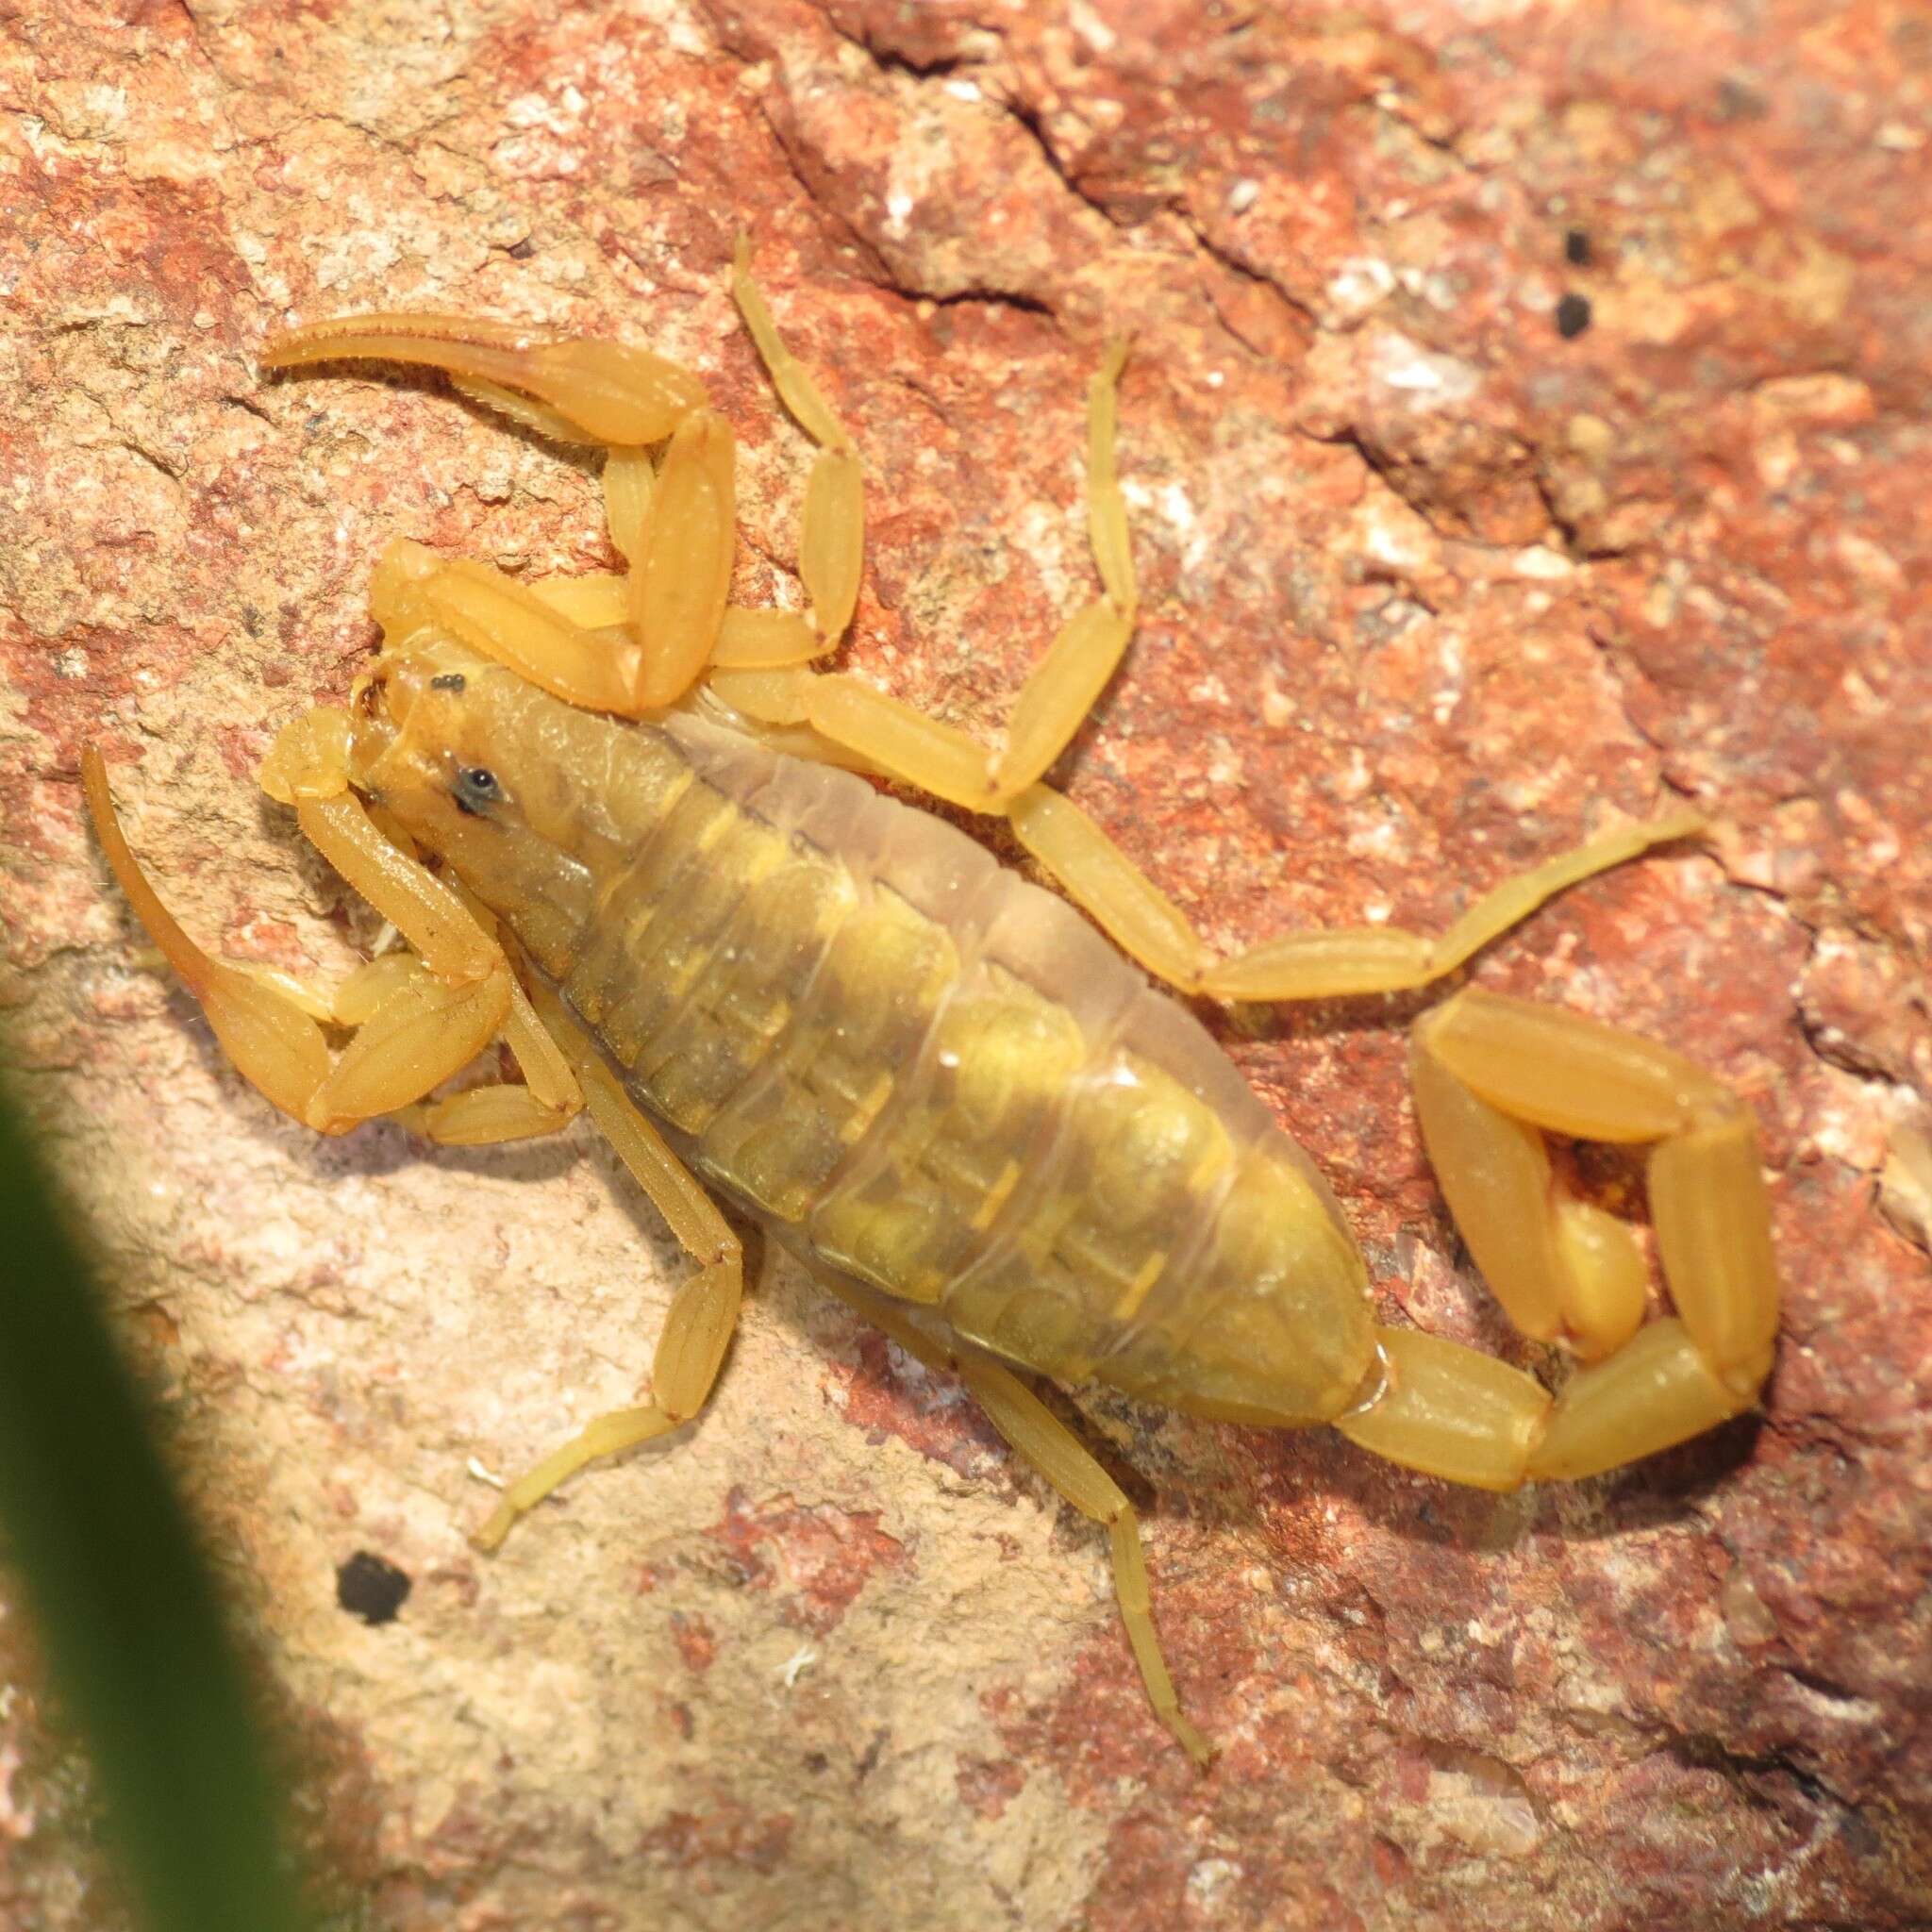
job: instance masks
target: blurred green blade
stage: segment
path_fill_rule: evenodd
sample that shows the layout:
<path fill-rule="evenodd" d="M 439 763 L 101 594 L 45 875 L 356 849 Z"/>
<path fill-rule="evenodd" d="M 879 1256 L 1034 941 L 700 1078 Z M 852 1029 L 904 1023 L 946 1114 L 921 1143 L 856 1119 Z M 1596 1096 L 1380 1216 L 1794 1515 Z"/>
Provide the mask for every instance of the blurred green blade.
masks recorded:
<path fill-rule="evenodd" d="M 62 1705 L 88 1747 L 131 1889 L 156 1932 L 276 1932 L 303 1924 L 292 1871 L 281 1857 L 277 1812 L 236 1653 L 228 1641 L 213 1584 L 153 1441 L 146 1405 L 104 1326 L 98 1291 L 53 1207 L 53 1194 L 8 1097 L 0 1092 L 0 1549 L 10 1558 Z"/>

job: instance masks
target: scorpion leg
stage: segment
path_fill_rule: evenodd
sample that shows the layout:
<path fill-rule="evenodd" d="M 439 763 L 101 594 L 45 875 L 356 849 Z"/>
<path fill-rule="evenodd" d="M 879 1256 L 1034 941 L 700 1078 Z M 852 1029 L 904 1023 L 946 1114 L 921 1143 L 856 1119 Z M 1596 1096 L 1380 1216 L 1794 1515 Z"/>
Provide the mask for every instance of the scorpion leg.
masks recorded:
<path fill-rule="evenodd" d="M 1688 1439 L 1751 1407 L 1770 1369 L 1779 1307 L 1767 1196 L 1750 1112 L 1730 1090 L 1687 1059 L 1641 1037 L 1557 1008 L 1471 989 L 1419 1023 L 1414 1047 L 1416 1103 L 1425 1143 L 1464 1241 L 1507 1312 L 1532 1337 L 1565 1340 L 1588 1361 L 1553 1402 L 1532 1378 L 1454 1343 L 1407 1331 L 1381 1332 L 1389 1380 L 1380 1396 L 1337 1424 L 1355 1441 L 1412 1468 L 1489 1488 L 1598 1474 Z M 1677 1314 L 1641 1326 L 1644 1287 L 1632 1241 L 1622 1224 L 1555 1193 L 1541 1140 L 1543 1132 L 1649 1146 L 1648 1183 L 1660 1262 Z"/>
<path fill-rule="evenodd" d="M 1144 968 L 1186 991 L 1229 1001 L 1270 1002 L 1413 990 L 1452 971 L 1561 890 L 1656 846 L 1695 835 L 1704 822 L 1688 809 L 1620 825 L 1496 886 L 1438 939 L 1389 926 L 1329 928 L 1266 941 L 1229 960 L 1213 962 L 1187 918 L 1077 806 L 1044 786 L 1035 786 L 1010 806 L 1008 815 L 1022 844 L 1082 908 Z"/>
<path fill-rule="evenodd" d="M 786 727 L 803 724 L 836 750 L 818 754 L 901 779 L 971 810 L 1000 814 L 1057 760 L 1111 677 L 1132 634 L 1138 602 L 1124 509 L 1116 472 L 1117 386 L 1127 346 L 1116 341 L 1089 387 L 1088 494 L 1090 539 L 1106 593 L 1066 621 L 1014 701 L 1005 749 L 994 755 L 968 734 L 932 719 L 855 676 L 802 673 L 753 685 L 727 678 L 718 694 L 759 724 Z M 822 447 L 807 494 L 800 564 L 820 634 L 830 641 L 843 632 L 856 602 L 864 545 L 858 462 L 844 430 L 782 340 L 749 274 L 748 253 L 741 238 L 733 289 L 781 399 Z"/>
<path fill-rule="evenodd" d="M 991 766 L 995 809 L 1004 809 L 1037 782 L 1059 758 L 1110 680 L 1131 637 L 1138 613 L 1138 593 L 1124 501 L 1117 475 L 1118 382 L 1128 353 L 1125 340 L 1117 340 L 1089 384 L 1086 488 L 1090 542 L 1106 594 L 1079 610 L 1063 625 L 1016 698 L 1008 723 L 1007 743 Z"/>
<path fill-rule="evenodd" d="M 1151 1616 L 1151 1597 L 1136 1514 L 1129 1500 L 1085 1446 L 1017 1375 L 983 1353 L 930 1335 L 893 1304 L 825 1271 L 813 1269 L 819 1282 L 932 1371 L 958 1373 L 1008 1446 L 1075 1509 L 1108 1531 L 1116 1597 L 1124 1628 L 1155 1714 L 1199 1764 L 1206 1766 L 1214 1755 L 1213 1747 L 1181 1710 Z"/>
<path fill-rule="evenodd" d="M 1038 781 L 1061 754 L 1112 675 L 1132 632 L 1139 602 L 1124 505 L 1116 472 L 1117 389 L 1127 350 L 1117 341 L 1089 386 L 1087 491 L 1091 543 L 1106 594 L 1068 620 L 1015 700 L 1005 749 L 991 756 L 976 740 L 851 675 L 788 669 L 755 677 L 713 676 L 715 691 L 784 750 L 872 770 L 969 809 L 1006 816 L 1027 851 L 1141 965 L 1183 991 L 1232 1001 L 1268 1002 L 1413 989 L 1446 974 L 1559 891 L 1656 845 L 1693 835 L 1703 821 L 1688 809 L 1617 827 L 1498 885 L 1439 938 L 1381 926 L 1303 932 L 1263 942 L 1226 961 L 1213 961 L 1187 918 L 1079 807 Z M 851 450 L 843 429 L 780 339 L 751 276 L 741 240 L 733 288 L 778 391 L 807 430 L 830 452 Z M 855 502 L 846 529 L 854 593 L 862 538 Z M 808 492 L 806 554 L 814 549 Z"/>
<path fill-rule="evenodd" d="M 630 573 L 630 626 L 639 642 L 629 709 L 640 710 L 665 707 L 681 696 L 702 671 L 718 639 L 727 601 L 735 549 L 735 440 L 727 420 L 708 408 L 691 412 L 673 435 L 654 489 Z"/>
<path fill-rule="evenodd" d="M 809 373 L 790 352 L 753 277 L 748 237 L 741 232 L 735 244 L 732 294 L 783 405 L 820 449 L 807 489 L 801 526 L 800 574 L 811 605 L 813 628 L 828 648 L 843 636 L 855 610 L 863 569 L 863 475 L 852 440 Z"/>
<path fill-rule="evenodd" d="M 1053 796 L 1034 781 L 1058 758 L 1115 671 L 1132 633 L 1136 592 L 1124 544 L 1124 510 L 1112 472 L 1113 390 L 1124 350 L 1117 344 L 1094 382 L 1090 406 L 1090 516 L 1107 595 L 1085 606 L 1064 624 L 1015 700 L 1005 748 L 996 755 L 966 732 L 933 718 L 854 675 L 774 668 L 768 675 L 741 676 L 737 667 L 798 666 L 809 654 L 795 649 L 754 658 L 741 641 L 714 653 L 710 689 L 776 749 L 910 783 L 949 803 L 990 815 L 1017 815 L 1017 802 Z"/>
<path fill-rule="evenodd" d="M 737 1324 L 742 1291 L 742 1246 L 709 1197 L 635 1106 L 556 995 L 537 981 L 532 993 L 538 1019 L 559 1048 L 594 1119 L 631 1174 L 701 1267 L 675 1295 L 654 1356 L 651 1401 L 601 1415 L 506 1489 L 497 1507 L 472 1541 L 485 1552 L 498 1548 L 516 1520 L 587 1464 L 670 1432 L 695 1417 L 708 1398 Z"/>
<path fill-rule="evenodd" d="M 985 1412 L 1011 1447 L 1070 1504 L 1091 1521 L 1108 1527 L 1119 1609 L 1155 1713 L 1199 1765 L 1206 1765 L 1213 1755 L 1211 1746 L 1181 1710 L 1152 1620 L 1148 1584 L 1135 1512 L 1129 1501 L 1092 1456 L 1024 1384 L 1001 1365 L 984 1357 L 961 1355 L 959 1371 Z"/>

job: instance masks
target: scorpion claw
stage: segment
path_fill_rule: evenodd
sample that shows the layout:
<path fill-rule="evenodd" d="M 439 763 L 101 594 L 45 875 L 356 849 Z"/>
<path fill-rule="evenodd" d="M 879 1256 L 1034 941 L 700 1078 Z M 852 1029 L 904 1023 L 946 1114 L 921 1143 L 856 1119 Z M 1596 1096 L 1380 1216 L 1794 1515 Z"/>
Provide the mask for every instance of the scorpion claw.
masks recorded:
<path fill-rule="evenodd" d="M 160 899 L 122 833 L 99 749 L 91 745 L 82 753 L 81 769 L 89 807 L 103 850 L 138 917 L 167 960 L 199 1002 L 223 1048 L 239 1071 L 281 1110 L 304 1121 L 312 1098 L 327 1078 L 330 1063 L 325 1036 L 315 1018 L 289 993 L 245 969 L 211 958 L 180 926 Z"/>
<path fill-rule="evenodd" d="M 626 446 L 659 442 L 706 400 L 697 376 L 665 358 L 618 342 L 577 338 L 547 339 L 544 331 L 425 311 L 359 313 L 304 325 L 271 337 L 260 352 L 261 366 L 270 370 L 363 359 L 427 365 L 442 370 L 491 407 L 506 407 L 501 391 L 534 399 L 541 412 L 534 421 L 545 433 L 574 441 Z M 533 419 L 525 409 L 508 408 L 528 425 Z"/>

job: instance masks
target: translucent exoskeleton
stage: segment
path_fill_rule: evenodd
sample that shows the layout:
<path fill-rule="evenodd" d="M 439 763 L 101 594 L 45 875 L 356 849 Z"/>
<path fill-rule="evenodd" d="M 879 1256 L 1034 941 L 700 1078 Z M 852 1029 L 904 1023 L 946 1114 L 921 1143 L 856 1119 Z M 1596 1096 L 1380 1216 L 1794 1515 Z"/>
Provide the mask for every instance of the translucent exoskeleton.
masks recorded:
<path fill-rule="evenodd" d="M 1700 828 L 1688 811 L 1616 826 L 1492 891 L 1438 939 L 1380 926 L 1297 933 L 1214 960 L 1181 914 L 1082 811 L 1041 781 L 1120 663 L 1139 594 L 1115 457 L 1118 344 L 1090 386 L 1087 505 L 1100 591 L 1051 640 L 995 751 L 817 660 L 839 650 L 862 583 L 863 492 L 858 450 L 776 329 L 740 248 L 732 289 L 781 399 L 819 450 L 803 498 L 800 611 L 733 608 L 734 441 L 694 375 L 641 350 L 412 312 L 348 317 L 278 336 L 262 354 L 272 369 L 358 358 L 429 364 L 529 429 L 604 449 L 604 502 L 623 574 L 530 581 L 396 541 L 371 584 L 383 648 L 347 702 L 294 718 L 265 762 L 261 782 L 402 940 L 329 993 L 210 958 L 171 918 L 120 834 L 97 750 L 83 759 L 89 803 L 114 874 L 237 1066 L 275 1105 L 325 1134 L 391 1115 L 438 1141 L 474 1144 L 555 1131 L 586 1107 L 698 1265 L 671 1303 L 644 1402 L 597 1421 L 508 1488 L 475 1539 L 486 1549 L 584 1463 L 675 1428 L 703 1408 L 739 1317 L 741 1248 L 706 1184 L 758 1218 L 825 1284 L 922 1360 L 956 1369 L 1009 1444 L 1076 1509 L 1108 1530 L 1119 1607 L 1155 1711 L 1197 1759 L 1211 1748 L 1182 1711 L 1155 1634 L 1138 1525 L 1125 1494 L 1015 1371 L 1109 1386 L 1200 1417 L 1290 1427 L 1324 1423 L 1411 1470 L 1494 1490 L 1603 1472 L 1689 1438 L 1751 1407 L 1770 1369 L 1778 1317 L 1769 1205 L 1750 1112 L 1728 1088 L 1672 1050 L 1559 1008 L 1463 989 L 1414 1030 L 1414 1095 L 1425 1144 L 1465 1242 L 1513 1323 L 1579 1360 L 1559 1390 L 1458 1344 L 1377 1322 L 1363 1261 L 1324 1183 L 1182 1003 L 1146 981 L 1233 1003 L 1420 988 L 1441 978 L 1561 888 Z M 1675 1314 L 1645 1322 L 1646 1272 L 1630 1229 L 1556 1181 L 1545 1135 L 1643 1145 L 1659 1261 Z M 1008 823 L 1027 851 L 1091 921 L 997 863 L 956 827 L 882 794 L 860 774 L 884 774 Z M 499 1037 L 512 1047 L 522 1081 L 436 1091 Z"/>

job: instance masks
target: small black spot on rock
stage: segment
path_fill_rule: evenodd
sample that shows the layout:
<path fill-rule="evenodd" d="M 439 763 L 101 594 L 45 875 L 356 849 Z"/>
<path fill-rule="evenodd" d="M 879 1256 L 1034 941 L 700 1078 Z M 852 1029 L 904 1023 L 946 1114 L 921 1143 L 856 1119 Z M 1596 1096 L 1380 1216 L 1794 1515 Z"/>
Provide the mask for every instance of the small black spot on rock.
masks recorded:
<path fill-rule="evenodd" d="M 1718 86 L 1714 118 L 1721 124 L 1762 120 L 1768 112 L 1768 103 L 1763 93 L 1742 78 L 1734 75 L 1724 77 Z"/>
<path fill-rule="evenodd" d="M 412 1590 L 412 1579 L 400 1568 L 371 1553 L 359 1551 L 337 1568 L 337 1594 L 340 1607 L 375 1626 L 392 1622 Z"/>
<path fill-rule="evenodd" d="M 520 261 L 529 259 L 536 253 L 536 245 L 530 237 L 526 236 L 508 248 L 506 252 L 509 258 Z"/>
<path fill-rule="evenodd" d="M 1574 266 L 1587 267 L 1591 265 L 1592 258 L 1591 243 L 1588 233 L 1581 228 L 1572 227 L 1566 231 L 1564 239 L 1564 253 L 1566 261 Z"/>
<path fill-rule="evenodd" d="M 1556 325 L 1559 335 L 1567 341 L 1577 337 L 1589 327 L 1591 320 L 1591 305 L 1587 297 L 1571 292 L 1563 295 L 1557 306 L 1555 313 Z"/>

